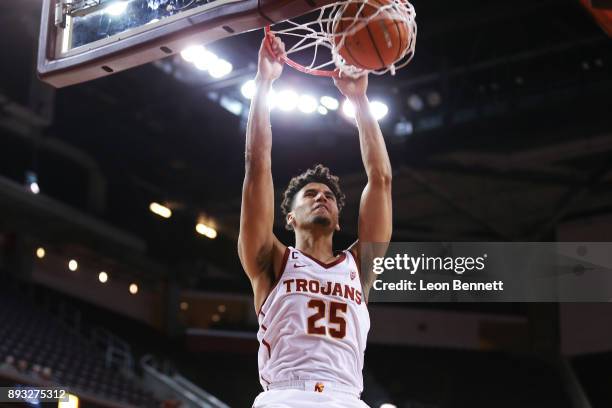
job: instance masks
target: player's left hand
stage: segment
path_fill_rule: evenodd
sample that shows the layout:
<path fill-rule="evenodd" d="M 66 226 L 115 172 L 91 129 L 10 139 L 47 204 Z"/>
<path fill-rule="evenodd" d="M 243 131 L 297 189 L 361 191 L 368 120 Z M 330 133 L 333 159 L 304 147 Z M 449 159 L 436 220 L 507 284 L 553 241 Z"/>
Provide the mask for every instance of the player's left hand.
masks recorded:
<path fill-rule="evenodd" d="M 366 95 L 368 84 L 368 74 L 364 74 L 364 75 L 357 78 L 353 78 L 345 75 L 339 78 L 334 77 L 333 80 L 335 85 L 342 94 L 350 100 L 353 100 Z"/>

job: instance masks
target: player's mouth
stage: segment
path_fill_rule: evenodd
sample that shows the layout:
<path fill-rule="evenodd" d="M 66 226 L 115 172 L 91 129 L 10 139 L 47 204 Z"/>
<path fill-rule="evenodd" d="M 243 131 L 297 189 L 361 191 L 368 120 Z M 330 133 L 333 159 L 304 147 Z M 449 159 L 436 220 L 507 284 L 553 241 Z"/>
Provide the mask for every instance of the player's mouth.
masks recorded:
<path fill-rule="evenodd" d="M 325 211 L 329 212 L 329 210 L 325 205 L 321 204 L 320 204 L 314 207 L 313 211 L 318 211 L 316 210 L 322 209 L 327 210 Z"/>

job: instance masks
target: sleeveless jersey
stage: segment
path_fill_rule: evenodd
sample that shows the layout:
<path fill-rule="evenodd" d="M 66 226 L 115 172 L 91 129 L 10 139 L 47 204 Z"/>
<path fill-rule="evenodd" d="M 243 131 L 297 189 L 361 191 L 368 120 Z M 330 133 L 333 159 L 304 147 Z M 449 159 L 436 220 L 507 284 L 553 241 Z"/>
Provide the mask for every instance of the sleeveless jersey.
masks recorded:
<path fill-rule="evenodd" d="M 260 326 L 257 337 L 260 343 L 258 358 L 261 385 L 265 389 L 271 383 L 293 380 L 323 380 L 347 385 L 362 391 L 363 387 L 362 373 L 367 336 L 370 326 L 370 320 L 355 259 L 350 251 L 343 251 L 336 260 L 328 264 L 324 264 L 292 247 L 288 247 L 283 258 L 280 277 L 261 307 L 258 317 Z"/>

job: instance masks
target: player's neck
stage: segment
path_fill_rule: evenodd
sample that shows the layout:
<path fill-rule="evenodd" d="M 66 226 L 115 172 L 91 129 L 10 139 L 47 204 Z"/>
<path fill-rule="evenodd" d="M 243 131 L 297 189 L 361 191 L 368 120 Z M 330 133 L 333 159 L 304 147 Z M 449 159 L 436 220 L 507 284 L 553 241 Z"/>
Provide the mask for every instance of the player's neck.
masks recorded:
<path fill-rule="evenodd" d="M 296 231 L 295 238 L 295 248 L 309 255 L 322 262 L 326 262 L 333 257 L 333 234 L 314 234 L 310 231 Z"/>

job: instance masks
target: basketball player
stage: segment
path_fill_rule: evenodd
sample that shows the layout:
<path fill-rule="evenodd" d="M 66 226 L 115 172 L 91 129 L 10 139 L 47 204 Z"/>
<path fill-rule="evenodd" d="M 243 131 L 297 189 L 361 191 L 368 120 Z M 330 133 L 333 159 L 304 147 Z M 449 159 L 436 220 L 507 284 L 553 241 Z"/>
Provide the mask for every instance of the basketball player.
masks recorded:
<path fill-rule="evenodd" d="M 366 301 L 372 280 L 370 271 L 359 270 L 360 242 L 388 243 L 392 232 L 391 168 L 383 137 L 377 122 L 370 112 L 366 94 L 368 77 L 335 79 L 336 86 L 355 106 L 362 156 L 368 180 L 361 199 L 359 214 L 358 241 L 345 251 L 332 251 L 333 233 L 340 229 L 339 214 L 344 204 L 344 196 L 339 187 L 337 177 L 331 175 L 326 167 L 319 165 L 292 179 L 285 193 L 282 205 L 287 227 L 295 232 L 295 246 L 285 246 L 273 234 L 274 210 L 274 193 L 271 169 L 271 153 L 272 139 L 268 95 L 272 84 L 282 73 L 283 65 L 278 56 L 284 55 L 284 44 L 277 38 L 272 37 L 272 52 L 262 43 L 259 53 L 256 93 L 252 100 L 246 139 L 246 173 L 244 179 L 238 252 L 242 265 L 252 284 L 255 307 L 260 325 L 258 336 L 260 346 L 258 359 L 261 384 L 265 390 L 255 400 L 253 408 L 359 408 L 368 407 L 359 397 L 363 387 L 362 371 L 365 347 L 370 324 Z"/>

